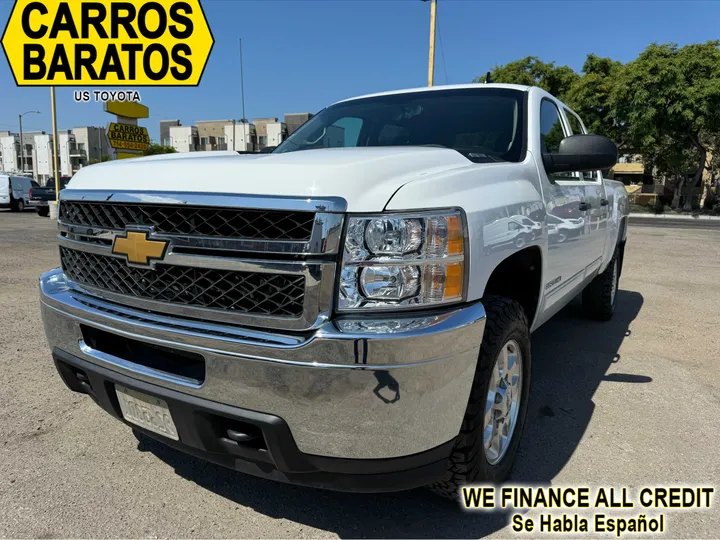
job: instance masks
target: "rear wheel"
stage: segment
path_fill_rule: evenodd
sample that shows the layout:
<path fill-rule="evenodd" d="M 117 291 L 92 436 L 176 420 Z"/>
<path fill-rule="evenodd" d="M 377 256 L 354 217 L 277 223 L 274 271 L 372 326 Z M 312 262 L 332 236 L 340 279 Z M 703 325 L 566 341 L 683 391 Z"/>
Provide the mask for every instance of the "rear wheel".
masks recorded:
<path fill-rule="evenodd" d="M 589 317 L 597 320 L 606 321 L 611 319 L 614 313 L 616 297 L 619 279 L 619 250 L 616 249 L 612 259 L 605 270 L 600 274 L 594 278 L 592 282 L 583 290 L 582 300 L 585 311 Z"/>
<path fill-rule="evenodd" d="M 42 217 L 47 217 L 49 214 L 49 207 L 45 206 L 41 206 L 36 209 L 37 214 Z"/>
<path fill-rule="evenodd" d="M 482 301 L 487 315 L 485 330 L 470 397 L 461 429 L 451 456 L 450 465 L 443 480 L 429 486 L 431 490 L 447 498 L 457 498 L 461 486 L 472 483 L 500 483 L 508 476 L 517 452 L 526 416 L 530 382 L 530 337 L 527 319 L 523 309 L 517 302 L 505 298 L 491 297 Z"/>
<path fill-rule="evenodd" d="M 11 210 L 15 211 L 20 212 L 24 211 L 25 207 L 24 200 L 22 199 L 17 199 L 11 202 Z"/>

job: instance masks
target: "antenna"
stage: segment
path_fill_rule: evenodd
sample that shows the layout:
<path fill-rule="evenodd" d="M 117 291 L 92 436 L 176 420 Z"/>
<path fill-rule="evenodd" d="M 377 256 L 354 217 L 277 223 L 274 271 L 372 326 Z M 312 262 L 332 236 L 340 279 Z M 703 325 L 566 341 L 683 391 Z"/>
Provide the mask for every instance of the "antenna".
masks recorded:
<path fill-rule="evenodd" d="M 493 82 L 490 71 L 488 71 L 485 78 L 485 84 L 493 83 Z"/>
<path fill-rule="evenodd" d="M 240 51 L 240 64 L 241 86 L 242 112 L 242 118 L 244 119 L 246 118 L 245 113 L 244 86 L 243 66 L 242 45 L 242 40 L 240 37 L 239 41 Z"/>

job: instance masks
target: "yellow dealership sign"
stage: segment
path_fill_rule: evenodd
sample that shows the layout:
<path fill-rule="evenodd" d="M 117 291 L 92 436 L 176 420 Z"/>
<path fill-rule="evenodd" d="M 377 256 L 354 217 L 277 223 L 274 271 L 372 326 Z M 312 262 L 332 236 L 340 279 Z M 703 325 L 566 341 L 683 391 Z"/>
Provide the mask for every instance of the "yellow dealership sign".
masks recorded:
<path fill-rule="evenodd" d="M 87 0 L 16 0 L 2 38 L 2 46 L 17 84 L 25 86 L 197 86 L 213 46 L 214 40 L 199 0 L 155 0 L 149 1 Z"/>
<path fill-rule="evenodd" d="M 147 129 L 139 126 L 119 123 L 110 123 L 107 130 L 107 134 L 111 147 L 116 149 L 145 151 L 149 147 L 150 141 Z"/>
<path fill-rule="evenodd" d="M 139 103 L 131 101 L 108 101 L 104 103 L 104 111 L 115 115 L 134 119 L 149 118 L 149 108 Z"/>

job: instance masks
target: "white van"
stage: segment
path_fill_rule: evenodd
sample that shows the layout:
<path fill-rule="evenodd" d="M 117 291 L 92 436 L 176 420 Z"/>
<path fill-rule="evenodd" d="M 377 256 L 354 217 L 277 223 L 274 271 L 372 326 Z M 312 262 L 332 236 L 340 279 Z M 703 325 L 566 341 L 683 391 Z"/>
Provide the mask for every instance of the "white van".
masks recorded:
<path fill-rule="evenodd" d="M 5 173 L 0 173 L 0 208 L 9 208 L 14 211 L 22 211 L 33 204 L 30 201 L 30 189 L 34 187 L 40 187 L 37 183 L 31 179 L 26 177 L 15 176 Z"/>

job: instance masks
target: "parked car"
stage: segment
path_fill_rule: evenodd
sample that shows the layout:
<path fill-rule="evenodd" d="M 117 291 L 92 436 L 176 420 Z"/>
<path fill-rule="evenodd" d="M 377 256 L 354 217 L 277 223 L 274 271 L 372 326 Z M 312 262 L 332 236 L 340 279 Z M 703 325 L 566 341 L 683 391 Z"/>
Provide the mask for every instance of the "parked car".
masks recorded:
<path fill-rule="evenodd" d="M 558 242 L 563 242 L 571 238 L 575 238 L 583 234 L 585 229 L 585 220 L 583 217 L 575 218 L 561 218 L 552 214 L 548 214 L 547 219 L 549 224 L 556 225 L 558 234 L 557 239 Z"/>
<path fill-rule="evenodd" d="M 30 191 L 36 186 L 40 187 L 35 181 L 27 177 L 14 175 L 7 173 L 0 172 L 0 208 L 9 208 L 14 211 L 23 212 L 27 206 L 34 206 L 30 199 Z"/>
<path fill-rule="evenodd" d="M 543 224 L 539 222 L 535 221 L 528 217 L 523 215 L 516 215 L 518 216 L 513 216 L 518 222 L 530 229 L 531 233 L 533 239 L 543 233 L 542 232 Z"/>
<path fill-rule="evenodd" d="M 623 183 L 602 179 L 599 171 L 614 166 L 618 149 L 608 138 L 588 134 L 573 110 L 540 88 L 513 85 L 477 84 L 395 91 L 344 100 L 322 110 L 268 154 L 211 157 L 177 154 L 103 163 L 81 169 L 60 196 L 59 237 L 61 267 L 40 276 L 40 293 L 45 332 L 57 370 L 69 389 L 90 395 L 101 408 L 136 431 L 193 455 L 253 475 L 310 486 L 347 491 L 392 491 L 424 486 L 453 498 L 464 483 L 498 483 L 507 477 L 516 456 L 527 413 L 531 367 L 530 335 L 580 292 L 588 316 L 605 321 L 614 315 L 626 241 L 628 202 Z M 544 217 L 536 238 L 486 251 L 485 225 L 517 207 Z M 559 201 L 602 224 L 573 241 L 550 245 L 550 238 L 571 226 L 548 217 Z M 582 128 L 570 132 L 570 115 Z"/>
<path fill-rule="evenodd" d="M 45 187 L 36 186 L 30 192 L 30 201 L 35 207 L 38 215 L 45 217 L 49 215 L 49 202 L 57 200 L 55 182 L 52 177 L 47 183 Z M 71 178 L 70 176 L 63 176 L 59 178 L 61 191 L 66 188 Z"/>

